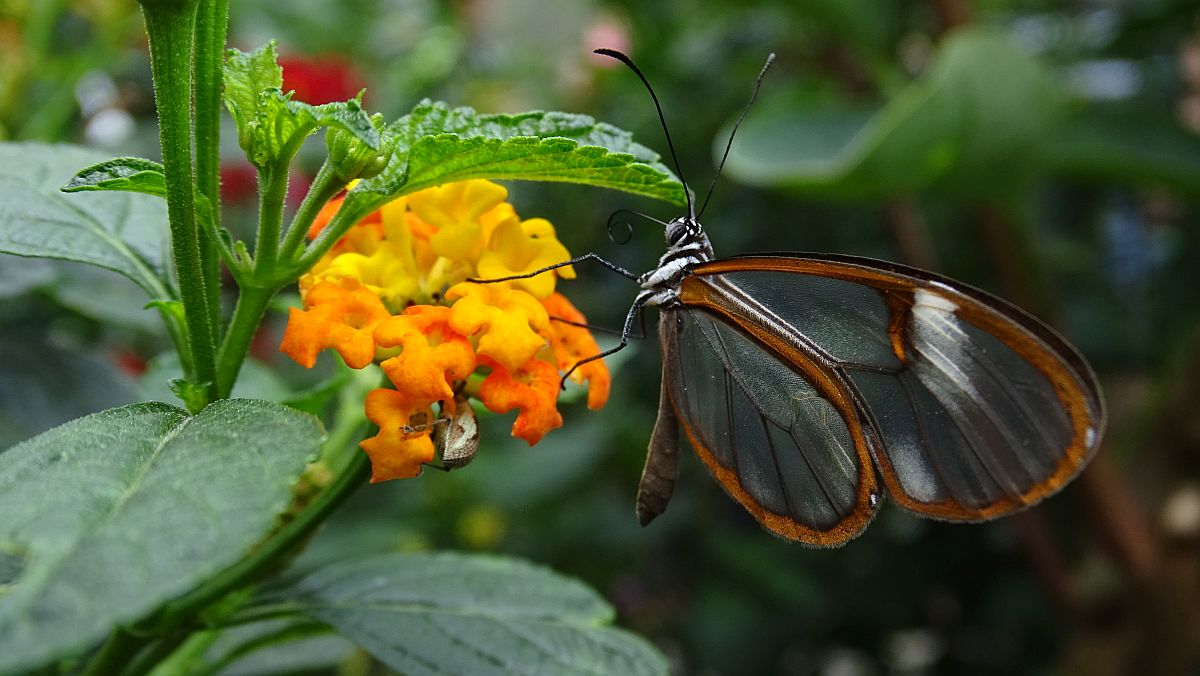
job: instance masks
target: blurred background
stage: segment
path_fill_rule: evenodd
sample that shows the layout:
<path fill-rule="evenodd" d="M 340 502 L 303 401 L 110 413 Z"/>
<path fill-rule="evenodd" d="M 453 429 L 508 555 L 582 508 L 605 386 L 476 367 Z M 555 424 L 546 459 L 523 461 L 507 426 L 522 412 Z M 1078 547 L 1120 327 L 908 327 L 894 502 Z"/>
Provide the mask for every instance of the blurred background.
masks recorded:
<path fill-rule="evenodd" d="M 496 113 L 551 108 L 584 113 L 632 130 L 643 144 L 667 150 L 650 100 L 633 74 L 589 52 L 600 45 L 628 51 L 654 82 L 692 188 L 704 194 L 729 130 L 768 52 L 779 55 L 739 136 L 704 220 L 718 255 L 765 250 L 831 251 L 878 257 L 936 270 L 1009 298 L 1055 325 L 1089 357 L 1105 387 L 1110 423 L 1100 456 L 1065 492 L 1023 515 L 973 527 L 919 520 L 888 506 L 865 535 L 836 551 L 811 550 L 773 538 L 735 505 L 690 454 L 670 510 L 645 531 L 635 524 L 633 496 L 656 409 L 659 367 L 655 341 L 642 341 L 616 359 L 613 398 L 601 413 L 564 405 L 565 425 L 533 449 L 507 436 L 505 419 L 488 418 L 480 457 L 467 469 L 365 488 L 324 530 L 296 565 L 389 549 L 448 548 L 519 554 L 588 581 L 618 606 L 619 623 L 653 640 L 681 674 L 1056 674 L 1197 673 L 1200 669 L 1200 330 L 1200 9 L 1193 0 L 934 0 L 902 3 L 843 0 L 682 1 L 537 0 L 234 0 L 230 43 L 246 50 L 277 38 L 289 87 L 310 104 L 343 99 L 366 87 L 366 105 L 393 120 L 425 96 Z M 0 448 L 86 412 L 147 398 L 165 398 L 165 339 L 140 290 L 113 274 L 64 263 L 6 257 L 0 260 Z M 0 139 L 78 142 L 113 153 L 157 157 L 149 72 L 140 16 L 134 0 L 0 0 Z M 664 220 L 679 212 L 672 206 L 583 186 L 523 183 L 509 186 L 522 217 L 548 217 L 572 252 L 595 251 L 633 270 L 649 269 L 663 249 L 661 230 L 641 222 L 623 247 L 609 241 L 604 222 L 616 208 L 639 209 Z M 343 641 L 329 637 L 258 654 L 228 673 L 366 673 L 375 669 Z M 276 355 L 283 315 L 277 312 L 261 336 L 242 394 L 280 399 L 318 379 Z M 578 280 L 560 286 L 596 325 L 617 327 L 636 291 L 626 279 L 584 266 Z M 249 228 L 254 214 L 255 180 L 229 129 L 223 182 L 227 226 Z M 319 138 L 302 157 L 291 192 L 297 200 L 323 157 Z"/>

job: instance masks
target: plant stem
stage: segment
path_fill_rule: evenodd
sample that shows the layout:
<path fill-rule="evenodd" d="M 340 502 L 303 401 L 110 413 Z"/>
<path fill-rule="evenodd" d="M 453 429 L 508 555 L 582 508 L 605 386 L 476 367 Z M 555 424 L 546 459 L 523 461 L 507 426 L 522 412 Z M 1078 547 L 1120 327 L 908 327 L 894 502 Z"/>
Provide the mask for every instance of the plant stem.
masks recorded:
<path fill-rule="evenodd" d="M 217 397 L 229 397 L 251 342 L 271 299 L 282 285 L 275 283 L 278 248 L 288 176 L 287 167 L 271 165 L 260 170 L 260 215 L 255 254 L 255 266 L 248 284 L 241 286 L 237 302 L 217 358 Z"/>
<path fill-rule="evenodd" d="M 84 667 L 79 673 L 83 676 L 105 676 L 116 673 L 138 653 L 146 643 L 145 639 L 136 636 L 123 629 L 119 628 L 113 631 L 97 653 Z"/>
<path fill-rule="evenodd" d="M 124 669 L 120 672 L 120 676 L 140 676 L 149 673 L 175 652 L 192 634 L 186 631 L 177 631 L 159 640 L 151 645 L 144 651 L 126 665 Z"/>
<path fill-rule="evenodd" d="M 933 4 L 941 25 L 942 33 L 955 28 L 968 25 L 972 22 L 970 6 L 966 0 L 934 0 Z"/>
<path fill-rule="evenodd" d="M 291 266 L 310 228 L 321 208 L 344 187 L 338 179 L 337 173 L 327 160 L 319 170 L 289 227 L 280 251 L 279 257 L 286 265 Z"/>
<path fill-rule="evenodd" d="M 919 203 L 911 196 L 897 196 L 887 200 L 884 207 L 888 224 L 895 239 L 901 262 L 927 270 L 937 270 L 939 266 L 935 247 L 929 233 L 929 228 L 921 212 Z"/>
<path fill-rule="evenodd" d="M 213 399 L 216 391 L 214 335 L 207 293 L 206 266 L 200 249 L 200 235 L 195 216 L 195 190 L 191 151 L 191 103 L 189 87 L 191 68 L 192 41 L 196 4 L 188 2 L 154 2 L 143 0 L 142 5 L 149 41 L 152 73 L 160 128 L 160 138 L 166 183 L 172 246 L 194 371 L 187 376 L 196 384 L 206 384 L 207 400 Z"/>
<path fill-rule="evenodd" d="M 223 634 L 222 630 L 207 630 L 187 634 L 185 639 L 178 644 L 170 645 L 171 652 L 146 668 L 142 668 L 142 663 L 147 658 L 149 651 L 138 658 L 119 676 L 139 676 L 144 673 L 165 674 L 186 674 L 193 675 L 218 673 L 210 664 L 205 664 L 204 655 Z M 226 667 L 231 661 L 223 658 L 218 663 Z"/>
<path fill-rule="evenodd" d="M 193 89 L 195 119 L 196 183 L 199 193 L 207 198 L 212 211 L 211 216 L 215 230 L 220 228 L 220 168 L 219 145 L 222 102 L 222 68 L 227 27 L 228 0 L 201 0 L 196 18 L 193 63 L 194 68 Z M 200 234 L 201 257 L 204 262 L 206 286 L 214 344 L 219 340 L 220 314 L 220 263 L 216 250 L 217 243 L 206 230 Z"/>
<path fill-rule="evenodd" d="M 284 204 L 287 192 L 288 169 L 286 165 L 269 164 L 259 171 L 260 196 L 259 213 L 259 223 L 254 255 L 255 261 L 255 272 L 259 279 L 267 278 L 273 275 L 279 250 Z"/>
<path fill-rule="evenodd" d="M 326 626 L 316 622 L 308 621 L 301 621 L 286 626 L 281 629 L 263 635 L 259 635 L 247 641 L 228 651 L 216 661 L 202 666 L 191 665 L 191 676 L 207 676 L 224 672 L 225 668 L 261 648 L 314 636 L 328 635 L 332 630 Z M 294 613 L 290 619 L 295 619 Z"/>
<path fill-rule="evenodd" d="M 220 399 L 229 397 L 252 340 L 271 300 L 279 287 L 264 288 L 251 286 L 241 288 L 235 308 L 218 355 L 217 372 L 217 395 Z"/>

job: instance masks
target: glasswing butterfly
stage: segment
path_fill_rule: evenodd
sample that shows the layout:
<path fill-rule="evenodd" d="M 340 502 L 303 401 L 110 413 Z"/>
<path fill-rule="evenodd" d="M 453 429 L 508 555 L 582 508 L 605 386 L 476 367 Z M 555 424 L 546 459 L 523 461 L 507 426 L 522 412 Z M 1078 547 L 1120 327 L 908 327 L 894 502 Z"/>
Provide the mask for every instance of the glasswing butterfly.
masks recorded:
<path fill-rule="evenodd" d="M 658 307 L 662 371 L 659 410 L 637 496 L 637 515 L 644 526 L 665 510 L 678 476 L 679 430 L 724 489 L 768 530 L 811 546 L 838 547 L 859 534 L 878 512 L 884 492 L 903 509 L 921 516 L 952 521 L 983 521 L 1019 511 L 1056 492 L 1078 474 L 1098 447 L 1105 420 L 1104 405 L 1094 373 L 1079 352 L 1050 327 L 1019 308 L 988 293 L 937 274 L 889 262 L 847 255 L 800 253 L 755 254 L 716 259 L 685 186 L 689 214 L 664 224 L 668 249 L 654 269 L 639 277 L 591 253 L 561 265 L 593 259 L 639 282 L 642 287 L 626 317 L 620 344 L 590 359 L 608 355 L 627 345 L 635 322 L 646 306 Z M 642 80 L 655 103 L 680 180 L 685 183 L 659 103 L 646 77 L 626 54 L 602 48 L 595 52 L 620 60 Z"/>

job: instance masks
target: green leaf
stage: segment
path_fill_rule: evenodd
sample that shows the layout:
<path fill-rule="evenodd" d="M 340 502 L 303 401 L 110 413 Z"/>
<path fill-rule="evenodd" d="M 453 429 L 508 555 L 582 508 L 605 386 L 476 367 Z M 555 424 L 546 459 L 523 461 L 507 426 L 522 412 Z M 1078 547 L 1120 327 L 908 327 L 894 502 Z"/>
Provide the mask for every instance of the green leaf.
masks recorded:
<path fill-rule="evenodd" d="M 559 674 L 666 674 L 667 662 L 654 648 L 637 636 L 609 626 L 615 612 L 600 596 L 579 582 L 520 560 L 478 555 L 413 553 L 380 555 L 330 565 L 310 574 L 281 593 L 285 599 L 299 605 L 300 611 L 335 628 L 396 671 L 412 675 L 453 673 L 488 674 L 536 673 Z"/>
<path fill-rule="evenodd" d="M 353 643 L 324 626 L 308 620 L 281 619 L 232 627 L 224 630 L 205 653 L 206 673 L 258 675 L 304 673 L 339 673 L 338 667 L 356 652 L 361 654 Z M 233 668 L 219 668 L 231 663 Z"/>
<path fill-rule="evenodd" d="M 254 400 L 220 400 L 193 417 L 175 407 L 159 403 L 138 404 L 112 409 L 72 421 L 0 453 L 0 556 L 10 562 L 6 579 L 0 580 L 0 673 L 29 669 L 88 648 L 117 626 L 133 622 L 239 560 L 272 529 L 277 515 L 289 505 L 291 485 L 322 442 L 320 425 L 314 418 L 272 403 Z"/>
<path fill-rule="evenodd" d="M 107 270 L 70 262 L 55 262 L 59 275 L 54 283 L 43 291 L 61 305 L 79 314 L 106 325 L 131 329 L 153 335 L 163 333 L 163 324 L 159 313 L 153 310 L 158 304 L 178 301 L 152 301 L 154 307 L 147 304 L 144 291 L 126 278 Z M 99 411 L 101 407 L 91 409 L 85 412 Z"/>
<path fill-rule="evenodd" d="M 81 350 L 76 347 L 58 345 L 58 341 L 48 340 L 47 332 L 41 326 L 23 327 L 11 326 L 0 327 L 0 449 L 62 424 L 74 418 L 99 410 L 139 401 L 134 381 L 118 369 L 112 358 L 98 350 Z M 0 581 L 0 598 L 4 584 Z"/>
<path fill-rule="evenodd" d="M 682 185 L 660 161 L 657 153 L 633 141 L 630 133 L 587 116 L 556 112 L 530 112 L 517 115 L 480 115 L 470 108 L 452 108 L 441 102 L 423 101 L 404 117 L 389 125 L 385 134 L 395 145 L 390 163 L 378 177 L 360 183 L 351 193 L 370 199 L 372 207 L 391 198 L 441 184 L 476 178 L 563 181 L 606 187 L 683 204 L 685 200 Z"/>
<path fill-rule="evenodd" d="M 1173 116 L 1079 110 L 1072 113 L 1048 143 L 1043 156 L 1051 171 L 1096 179 L 1164 186 L 1193 197 L 1200 197 L 1200 140 L 1193 131 L 1184 129 Z"/>
<path fill-rule="evenodd" d="M 282 68 L 278 65 L 274 41 L 272 41 L 249 53 L 234 49 L 227 49 L 223 70 L 223 93 L 226 105 L 234 119 L 241 137 L 243 128 L 248 130 L 256 118 L 261 93 L 270 89 L 280 89 L 282 85 Z"/>
<path fill-rule="evenodd" d="M 259 167 L 288 162 L 295 155 L 304 139 L 321 127 L 332 127 L 344 130 L 374 150 L 380 147 L 380 134 L 357 100 L 314 105 L 294 100 L 282 91 L 282 70 L 277 63 L 273 41 L 249 54 L 232 48 L 228 51 L 224 70 L 226 103 L 237 125 L 239 142 L 251 163 Z"/>
<path fill-rule="evenodd" d="M 278 90 L 266 90 L 260 99 L 258 115 L 252 129 L 250 147 L 243 145 L 251 162 L 261 167 L 271 163 L 289 161 L 298 151 L 304 139 L 322 127 L 333 127 L 346 131 L 371 148 L 379 148 L 381 135 L 357 100 L 327 103 L 315 106 L 291 99 L 291 94 L 284 94 Z"/>
<path fill-rule="evenodd" d="M 166 196 L 165 176 L 163 166 L 159 163 L 136 157 L 121 157 L 94 164 L 80 171 L 62 188 L 62 192 L 101 191 L 115 191 L 138 192 L 162 197 Z"/>
<path fill-rule="evenodd" d="M 830 197 L 874 199 L 936 186 L 970 194 L 1002 189 L 1021 177 L 1034 165 L 1029 156 L 1052 131 L 1062 104 L 1045 69 L 1032 57 L 985 29 L 969 28 L 953 32 L 945 40 L 931 69 L 880 108 L 846 108 L 816 102 L 799 91 L 770 96 L 744 123 L 726 165 L 726 175 L 747 184 L 786 187 Z"/>
<path fill-rule="evenodd" d="M 122 192 L 105 192 L 85 194 L 64 194 L 59 190 L 80 168 L 105 160 L 104 155 L 77 146 L 30 143 L 0 143 L 0 252 L 24 256 L 73 260 L 113 270 L 124 275 L 139 285 L 153 298 L 169 298 L 171 294 L 166 269 L 169 234 L 164 201 L 149 196 Z"/>

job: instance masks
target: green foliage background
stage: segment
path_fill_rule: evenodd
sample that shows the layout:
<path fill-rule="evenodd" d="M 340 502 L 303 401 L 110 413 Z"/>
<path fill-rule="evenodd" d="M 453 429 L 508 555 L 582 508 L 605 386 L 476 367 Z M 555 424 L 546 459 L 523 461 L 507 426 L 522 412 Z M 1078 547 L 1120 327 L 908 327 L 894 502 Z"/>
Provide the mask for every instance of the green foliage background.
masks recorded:
<path fill-rule="evenodd" d="M 298 563 L 300 572 L 331 560 L 435 548 L 518 554 L 588 582 L 618 608 L 618 623 L 655 642 L 680 673 L 1103 673 L 1194 672 L 1198 662 L 1200 527 L 1199 509 L 1200 303 L 1195 270 L 1200 261 L 1200 11 L 1184 0 L 1133 3 L 982 0 L 977 2 L 629 1 L 238 0 L 232 3 L 231 44 L 245 49 L 278 38 L 281 54 L 343 59 L 360 73 L 368 107 L 393 119 L 427 96 L 492 112 L 555 109 L 585 113 L 635 131 L 637 141 L 666 153 L 650 100 L 631 74 L 587 54 L 598 45 L 628 49 L 653 82 L 664 105 L 684 173 L 702 195 L 729 130 L 768 51 L 779 54 L 703 219 L 719 255 L 763 250 L 838 251 L 926 266 L 1010 298 L 1059 327 L 1092 360 L 1105 387 L 1112 420 L 1101 458 L 1065 493 L 1027 515 L 974 527 L 922 521 L 888 508 L 864 536 L 837 551 L 813 551 L 773 539 L 727 498 L 696 461 L 685 461 L 680 490 L 667 514 L 642 531 L 631 505 L 658 394 L 658 359 L 653 341 L 643 341 L 617 359 L 613 398 L 601 413 L 565 406 L 566 425 L 532 449 L 508 437 L 503 420 L 487 420 L 480 457 L 466 470 L 366 488 L 321 532 Z M 168 402 L 169 367 L 151 368 L 140 382 L 113 364 L 152 357 L 168 345 L 132 281 L 75 264 L 5 257 L 0 265 L 0 448 L 79 415 L 155 395 Z M 147 61 L 134 2 L 0 2 L 0 28 L 18 36 L 0 48 L 0 134 L 10 139 L 110 143 L 97 156 L 156 154 Z M 664 219 L 674 214 L 660 203 L 585 186 L 511 183 L 521 215 L 548 217 L 572 252 L 596 251 L 636 271 L 651 267 L 664 246 L 656 225 L 636 223 L 632 243 L 618 248 L 603 227 L 612 210 L 634 207 Z M 364 670 L 348 644 L 318 636 L 243 664 L 252 672 Z M 596 325 L 617 327 L 635 291 L 627 281 L 596 267 L 561 287 Z M 317 380 L 274 353 L 284 314 L 275 312 L 248 379 L 257 396 L 284 401 Z M 127 132 L 103 134 L 104 110 L 127 113 Z M 225 223 L 236 232 L 251 210 L 232 203 Z M 319 142 L 299 159 L 312 173 L 321 159 Z M 229 159 L 238 155 L 232 126 L 224 134 Z"/>

